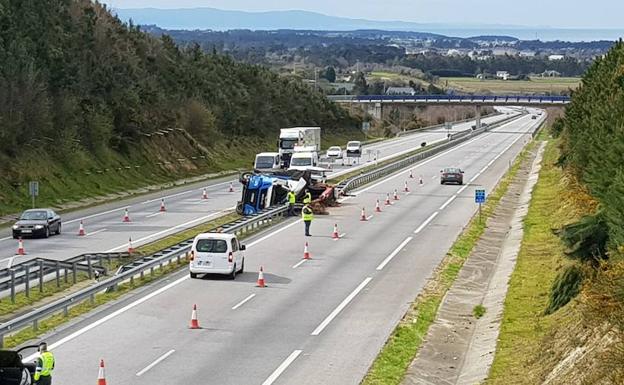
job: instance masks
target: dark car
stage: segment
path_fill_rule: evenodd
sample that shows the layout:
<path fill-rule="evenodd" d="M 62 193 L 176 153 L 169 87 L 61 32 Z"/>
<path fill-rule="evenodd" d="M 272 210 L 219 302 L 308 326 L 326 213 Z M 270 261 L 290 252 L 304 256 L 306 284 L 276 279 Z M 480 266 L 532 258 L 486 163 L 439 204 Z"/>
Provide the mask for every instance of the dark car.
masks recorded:
<path fill-rule="evenodd" d="M 27 346 L 17 351 L 9 350 L 0 350 L 0 384 L 7 385 L 30 385 L 34 383 L 35 363 L 23 363 L 21 352 L 26 349 L 36 348 L 38 346 Z"/>
<path fill-rule="evenodd" d="M 49 237 L 51 233 L 60 234 L 62 225 L 60 216 L 50 209 L 31 209 L 23 212 L 17 222 L 13 225 L 12 230 L 13 238 L 17 239 L 17 238 L 26 236 L 37 237 Z"/>
<path fill-rule="evenodd" d="M 463 182 L 463 177 L 464 171 L 458 168 L 446 168 L 441 171 L 441 176 L 440 183 L 443 185 L 447 183 L 456 183 L 462 186 Z"/>

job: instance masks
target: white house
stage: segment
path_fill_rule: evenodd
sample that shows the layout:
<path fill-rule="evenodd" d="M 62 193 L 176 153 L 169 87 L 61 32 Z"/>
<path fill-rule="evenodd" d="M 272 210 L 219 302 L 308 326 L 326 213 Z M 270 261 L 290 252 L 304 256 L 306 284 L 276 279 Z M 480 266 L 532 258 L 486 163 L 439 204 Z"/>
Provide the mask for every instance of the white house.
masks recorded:
<path fill-rule="evenodd" d="M 509 76 L 509 72 L 507 71 L 497 71 L 496 73 L 496 77 L 497 79 L 508 80 Z"/>
<path fill-rule="evenodd" d="M 566 56 L 558 54 L 548 55 L 548 60 L 553 61 L 565 59 L 563 58 Z"/>
<path fill-rule="evenodd" d="M 415 92 L 413 88 L 409 87 L 388 87 L 386 91 L 387 96 L 388 95 L 411 95 L 411 96 L 415 95 Z"/>

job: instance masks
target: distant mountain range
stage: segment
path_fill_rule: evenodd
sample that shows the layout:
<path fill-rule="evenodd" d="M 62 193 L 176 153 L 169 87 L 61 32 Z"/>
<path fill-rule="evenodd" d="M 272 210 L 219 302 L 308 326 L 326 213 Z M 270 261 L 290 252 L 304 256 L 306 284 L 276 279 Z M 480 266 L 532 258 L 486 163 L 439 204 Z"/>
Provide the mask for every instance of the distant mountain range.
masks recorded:
<path fill-rule="evenodd" d="M 377 30 L 425 32 L 454 37 L 487 36 L 511 36 L 524 40 L 562 40 L 573 41 L 614 40 L 624 35 L 624 30 L 588 29 L 566 29 L 488 24 L 459 24 L 419 23 L 399 21 L 380 21 L 330 16 L 313 12 L 296 10 L 286 11 L 252 12 L 225 10 L 213 8 L 190 8 L 168 9 L 144 8 L 114 9 L 120 19 L 127 21 L 131 19 L 135 24 L 146 25 L 155 25 L 165 29 L 190 30 L 212 30 L 219 31 L 237 29 L 264 30 L 294 29 L 303 30 L 327 30 L 340 31 L 373 29 Z"/>

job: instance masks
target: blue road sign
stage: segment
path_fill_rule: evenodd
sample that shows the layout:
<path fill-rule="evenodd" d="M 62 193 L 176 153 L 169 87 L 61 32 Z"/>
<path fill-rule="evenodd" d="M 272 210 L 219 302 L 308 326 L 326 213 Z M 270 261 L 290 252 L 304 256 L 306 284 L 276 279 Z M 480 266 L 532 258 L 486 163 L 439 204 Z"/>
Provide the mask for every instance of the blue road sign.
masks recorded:
<path fill-rule="evenodd" d="M 482 204 L 480 203 L 485 203 L 486 195 L 485 190 L 481 189 L 477 189 L 476 191 L 475 189 L 475 203 Z"/>

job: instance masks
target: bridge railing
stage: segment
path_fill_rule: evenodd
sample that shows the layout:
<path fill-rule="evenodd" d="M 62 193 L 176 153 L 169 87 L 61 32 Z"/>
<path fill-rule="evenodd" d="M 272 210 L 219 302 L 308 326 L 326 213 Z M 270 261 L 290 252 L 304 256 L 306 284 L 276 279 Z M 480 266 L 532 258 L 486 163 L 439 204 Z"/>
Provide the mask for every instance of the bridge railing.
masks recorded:
<path fill-rule="evenodd" d="M 570 103 L 570 96 L 554 96 L 532 95 L 329 95 L 328 98 L 333 101 L 338 102 L 372 103 L 375 102 L 407 102 L 430 103 L 473 103 L 496 104 L 496 103 L 507 104 L 521 103 L 522 104 L 554 104 L 558 105 Z"/>

